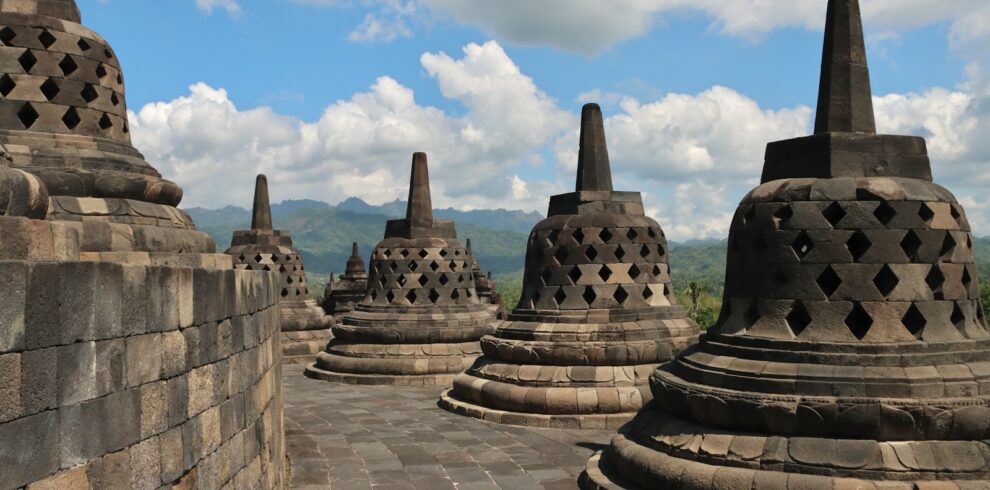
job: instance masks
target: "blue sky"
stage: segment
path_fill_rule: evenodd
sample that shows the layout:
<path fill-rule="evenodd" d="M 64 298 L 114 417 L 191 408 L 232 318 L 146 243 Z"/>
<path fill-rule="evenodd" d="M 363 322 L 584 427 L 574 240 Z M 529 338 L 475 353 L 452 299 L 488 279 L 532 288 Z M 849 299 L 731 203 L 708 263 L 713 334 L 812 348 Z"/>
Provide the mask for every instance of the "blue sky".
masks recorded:
<path fill-rule="evenodd" d="M 553 5 L 563 0 L 506 0 L 495 14 L 479 0 L 78 0 L 85 24 L 109 40 L 123 63 L 137 146 L 162 173 L 186 187 L 185 205 L 246 204 L 255 171 L 269 172 L 275 199 L 304 197 L 336 202 L 353 194 L 376 203 L 402 196 L 409 153 L 419 150 L 430 152 L 438 204 L 460 207 L 499 207 L 544 210 L 547 196 L 571 185 L 577 115 L 586 99 L 599 99 L 605 110 L 614 170 L 624 188 L 646 192 L 648 206 L 675 239 L 714 236 L 724 233 L 735 204 L 757 179 L 763 145 L 770 140 L 807 133 L 817 92 L 824 0 L 756 2 L 749 0 L 617 0 L 629 13 L 599 12 L 594 0 L 573 0 L 566 12 Z M 881 129 L 929 137 L 933 155 L 949 161 L 935 173 L 970 206 L 980 227 L 990 171 L 972 178 L 990 153 L 976 144 L 958 145 L 977 134 L 982 119 L 984 31 L 973 20 L 990 14 L 982 2 L 951 0 L 934 16 L 921 0 L 863 0 L 872 74 Z"/>

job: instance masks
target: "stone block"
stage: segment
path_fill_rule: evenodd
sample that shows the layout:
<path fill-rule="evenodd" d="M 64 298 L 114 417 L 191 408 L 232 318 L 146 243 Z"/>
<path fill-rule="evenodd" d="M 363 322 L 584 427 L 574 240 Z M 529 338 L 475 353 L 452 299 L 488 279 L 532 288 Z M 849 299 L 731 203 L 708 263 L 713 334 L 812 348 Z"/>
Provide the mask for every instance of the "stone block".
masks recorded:
<path fill-rule="evenodd" d="M 183 462 L 183 449 L 182 428 L 174 428 L 161 435 L 159 439 L 160 443 L 160 454 L 161 458 L 160 467 L 161 473 L 160 477 L 163 485 L 177 480 L 184 473 Z"/>
<path fill-rule="evenodd" d="M 21 394 L 21 355 L 17 353 L 0 355 L 0 424 L 20 417 L 22 413 Z"/>
<path fill-rule="evenodd" d="M 21 403 L 25 413 L 35 413 L 58 406 L 58 348 L 52 348 L 26 351 L 21 354 L 21 376 L 20 391 Z"/>
<path fill-rule="evenodd" d="M 126 370 L 126 339 L 114 339 L 96 342 L 96 364 L 99 368 L 96 373 L 96 386 L 97 396 L 102 396 L 114 392 L 121 391 L 127 387 Z"/>
<path fill-rule="evenodd" d="M 68 407 L 64 407 L 58 412 L 60 436 L 60 459 L 63 469 L 80 464 L 126 447 L 137 441 L 140 437 L 140 391 L 132 389 Z M 121 414 L 133 414 L 130 416 L 121 416 Z"/>
<path fill-rule="evenodd" d="M 156 333 L 129 337 L 126 341 L 127 353 L 127 383 L 129 388 L 160 379 L 162 363 L 162 351 L 161 334 Z"/>
<path fill-rule="evenodd" d="M 58 402 L 60 406 L 71 405 L 97 397 L 97 380 L 96 343 L 91 341 L 77 343 L 58 347 L 57 371 L 58 375 Z"/>
<path fill-rule="evenodd" d="M 161 455 L 159 441 L 158 437 L 153 437 L 133 446 L 129 449 L 132 474 L 131 488 L 135 490 L 153 490 L 159 487 L 161 468 Z"/>
<path fill-rule="evenodd" d="M 88 478 L 88 467 L 84 466 L 80 466 L 61 472 L 39 481 L 27 485 L 26 490 L 90 490 L 91 488 Z"/>
<path fill-rule="evenodd" d="M 25 348 L 25 320 L 26 298 L 28 286 L 28 266 L 21 262 L 0 262 L 0 284 L 4 284 L 4 290 L 0 298 L 0 353 L 21 350 Z"/>
<path fill-rule="evenodd" d="M 152 435 L 158 434 L 166 430 L 168 426 L 168 390 L 166 381 L 159 381 L 161 382 L 149 383 L 140 387 L 141 393 L 141 409 L 140 413 L 141 423 L 141 437 L 146 438 Z"/>
<path fill-rule="evenodd" d="M 105 456 L 92 463 L 89 470 L 89 483 L 94 488 L 129 488 L 132 483 L 132 471 L 129 451 L 119 451 Z"/>
<path fill-rule="evenodd" d="M 169 331 L 161 334 L 162 352 L 162 378 L 170 378 L 176 376 L 186 371 L 186 340 L 182 333 L 178 331 Z"/>
<path fill-rule="evenodd" d="M 62 335 L 60 324 L 59 305 L 62 301 L 60 297 L 63 274 L 60 264 L 48 263 L 31 264 L 26 290 L 25 305 L 25 324 L 31 327 L 26 328 L 25 347 L 29 349 L 38 349 L 59 345 Z"/>
<path fill-rule="evenodd" d="M 185 375 L 172 378 L 167 381 L 168 391 L 168 426 L 171 428 L 179 425 L 188 420 L 188 377 Z"/>
<path fill-rule="evenodd" d="M 148 314 L 146 307 L 148 300 L 148 293 L 146 279 L 148 268 L 143 266 L 122 266 L 121 317 L 123 335 L 129 336 L 142 334 L 147 331 Z"/>
<path fill-rule="evenodd" d="M 200 365 L 200 357 L 199 353 L 200 349 L 200 331 L 199 327 L 193 327 L 182 330 L 182 334 L 185 340 L 186 366 L 186 370 L 191 370 Z"/>
<path fill-rule="evenodd" d="M 57 472 L 59 468 L 59 421 L 54 410 L 42 413 L 0 425 L 0 469 L 0 488 L 17 488 L 31 482 L 42 479 Z"/>

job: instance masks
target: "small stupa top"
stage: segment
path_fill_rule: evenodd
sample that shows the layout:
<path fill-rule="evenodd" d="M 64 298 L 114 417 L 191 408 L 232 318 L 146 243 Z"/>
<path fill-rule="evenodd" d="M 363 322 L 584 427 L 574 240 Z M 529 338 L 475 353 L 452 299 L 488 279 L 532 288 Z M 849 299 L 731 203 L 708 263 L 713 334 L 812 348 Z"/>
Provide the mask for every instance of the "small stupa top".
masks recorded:
<path fill-rule="evenodd" d="M 244 245 L 271 245 L 292 247 L 291 234 L 287 231 L 273 229 L 268 186 L 267 177 L 263 174 L 259 174 L 256 178 L 255 190 L 252 213 L 252 221 L 250 230 L 235 231 L 231 243 L 232 247 Z"/>
<path fill-rule="evenodd" d="M 358 242 L 353 242 L 352 247 L 352 253 L 346 263 L 344 277 L 352 278 L 359 277 L 366 278 L 367 274 L 363 259 L 359 253 Z"/>
<path fill-rule="evenodd" d="M 123 75 L 115 52 L 101 36 L 80 24 L 80 11 L 74 0 L 0 0 L 0 60 L 4 67 L 0 79 L 0 140 L 12 153 L 15 168 L 22 168 L 37 175 L 44 181 L 52 196 L 69 196 L 83 198 L 119 198 L 172 206 L 180 203 L 182 192 L 178 185 L 163 178 L 131 144 Z"/>
<path fill-rule="evenodd" d="M 771 143 L 767 147 L 763 178 L 763 182 L 792 178 L 868 177 L 875 176 L 912 178 L 932 181 L 932 174 L 925 141 L 922 137 L 883 135 L 876 134 L 875 120 L 870 79 L 863 33 L 859 0 L 835 0 L 828 3 L 820 85 L 814 135 Z"/>
<path fill-rule="evenodd" d="M 453 220 L 438 220 L 433 218 L 432 204 L 427 157 L 426 153 L 418 152 L 413 155 L 406 218 L 388 221 L 386 227 L 385 238 L 404 238 L 408 239 L 425 238 L 445 238 L 456 239 L 456 230 Z"/>
<path fill-rule="evenodd" d="M 598 212 L 644 214 L 640 193 L 614 191 L 609 157 L 606 142 L 602 113 L 599 105 L 591 103 L 584 106 L 582 112 L 579 153 L 575 192 L 567 193 L 551 197 L 548 213 L 548 217 L 558 215 Z"/>

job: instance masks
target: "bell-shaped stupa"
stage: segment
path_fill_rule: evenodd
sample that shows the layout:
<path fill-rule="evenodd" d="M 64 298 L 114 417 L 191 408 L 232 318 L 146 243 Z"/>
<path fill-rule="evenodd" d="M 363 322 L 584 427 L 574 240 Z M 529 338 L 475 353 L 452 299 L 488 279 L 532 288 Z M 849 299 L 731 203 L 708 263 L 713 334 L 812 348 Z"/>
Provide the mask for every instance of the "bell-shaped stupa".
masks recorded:
<path fill-rule="evenodd" d="M 471 240 L 469 237 L 466 241 L 467 251 L 470 257 L 471 263 L 471 268 L 475 283 L 478 295 L 482 303 L 487 305 L 490 310 L 495 314 L 496 318 L 500 320 L 504 319 L 504 308 L 501 297 L 497 291 L 495 282 L 490 271 L 486 273 L 482 270 L 477 257 L 473 251 Z"/>
<path fill-rule="evenodd" d="M 986 442 L 990 426 L 990 336 L 980 303 L 970 229 L 963 210 L 951 193 L 933 183 L 925 141 L 916 137 L 876 135 L 858 0 L 830 0 L 815 135 L 768 145 L 762 184 L 743 199 L 731 226 L 723 315 L 698 345 L 652 375 L 653 402 L 616 436 L 607 450 L 591 459 L 582 481 L 583 488 L 677 488 L 681 489 L 820 488 L 987 488 L 990 484 L 990 454 Z"/>
<path fill-rule="evenodd" d="M 576 192 L 551 197 L 547 219 L 535 225 L 528 242 L 523 289 L 518 306 L 499 327 L 495 335 L 482 338 L 483 358 L 455 380 L 453 389 L 443 394 L 440 405 L 451 411 L 495 422 L 548 427 L 596 428 L 617 427 L 630 419 L 650 398 L 648 378 L 659 363 L 665 362 L 697 340 L 698 328 L 675 302 L 669 271 L 665 236 L 657 222 L 645 215 L 639 192 L 614 192 L 601 112 L 598 106 L 590 103 L 583 109 Z"/>
<path fill-rule="evenodd" d="M 352 242 L 352 253 L 346 263 L 345 271 L 342 275 L 335 279 L 331 276 L 325 291 L 322 305 L 327 314 L 339 318 L 353 310 L 355 305 L 361 301 L 367 293 L 368 277 L 363 259 L 359 253 L 358 242 Z"/>
<path fill-rule="evenodd" d="M 185 213 L 174 208 L 182 198 L 182 189 L 160 175 L 131 144 L 122 71 L 114 51 L 100 35 L 81 25 L 79 9 L 73 0 L 3 0 L 0 4 L 0 42 L 3 67 L 0 77 L 0 143 L 6 147 L 13 159 L 13 166 L 35 174 L 44 182 L 52 198 L 50 219 L 73 221 L 99 221 L 180 229 L 193 229 L 193 223 Z M 188 234 L 172 240 L 190 242 L 173 248 L 189 251 L 191 247 L 206 250 L 205 235 Z"/>
<path fill-rule="evenodd" d="M 495 317 L 478 298 L 473 278 L 469 253 L 457 238 L 453 221 L 433 219 L 427 160 L 425 153 L 416 153 L 413 157 L 407 213 L 406 218 L 387 222 L 384 239 L 376 246 L 371 259 L 368 291 L 363 301 L 333 327 L 334 338 L 306 371 L 307 376 L 325 380 L 362 384 L 448 385 L 454 376 L 470 366 L 480 354 L 479 339 L 495 330 Z"/>
<path fill-rule="evenodd" d="M 235 269 L 273 271 L 278 272 L 281 278 L 280 303 L 282 358 L 284 363 L 300 364 L 308 362 L 325 346 L 331 335 L 329 328 L 333 321 L 309 294 L 305 270 L 300 253 L 293 246 L 290 231 L 273 229 L 266 175 L 257 175 L 251 229 L 234 232 L 230 247 L 225 253 L 232 256 Z"/>

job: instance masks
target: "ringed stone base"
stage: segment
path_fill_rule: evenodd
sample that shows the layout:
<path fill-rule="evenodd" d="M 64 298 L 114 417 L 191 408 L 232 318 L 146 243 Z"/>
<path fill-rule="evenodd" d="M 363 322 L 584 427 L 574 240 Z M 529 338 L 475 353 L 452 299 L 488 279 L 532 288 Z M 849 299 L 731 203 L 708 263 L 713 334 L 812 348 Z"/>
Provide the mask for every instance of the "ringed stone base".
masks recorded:
<path fill-rule="evenodd" d="M 441 408 L 463 416 L 467 416 L 495 423 L 527 427 L 596 430 L 617 429 L 636 417 L 636 412 L 610 414 L 556 415 L 551 415 L 536 413 L 525 413 L 494 409 L 457 399 L 452 389 L 448 389 L 442 394 L 438 404 Z"/>
<path fill-rule="evenodd" d="M 311 361 L 326 345 L 332 337 L 332 332 L 328 329 L 320 330 L 298 331 L 285 331 L 281 332 L 282 364 L 305 364 Z"/>
<path fill-rule="evenodd" d="M 389 385 L 412 386 L 449 386 L 456 375 L 452 374 L 406 375 L 371 375 L 331 372 L 319 368 L 316 363 L 311 363 L 306 367 L 304 375 L 312 379 L 356 385 Z"/>

